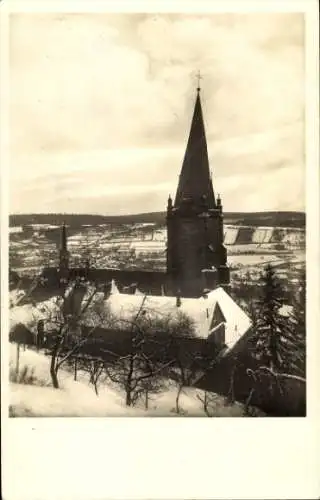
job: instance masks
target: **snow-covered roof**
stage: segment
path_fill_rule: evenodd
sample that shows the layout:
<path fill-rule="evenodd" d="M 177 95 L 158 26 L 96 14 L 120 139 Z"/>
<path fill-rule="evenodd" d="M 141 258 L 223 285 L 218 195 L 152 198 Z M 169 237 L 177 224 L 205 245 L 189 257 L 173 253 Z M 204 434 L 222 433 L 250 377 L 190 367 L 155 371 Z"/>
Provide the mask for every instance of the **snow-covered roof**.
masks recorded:
<path fill-rule="evenodd" d="M 39 302 L 35 305 L 31 303 L 23 305 L 17 305 L 10 308 L 9 315 L 10 329 L 21 323 L 28 327 L 30 330 L 35 331 L 37 326 L 37 322 L 42 319 L 46 321 L 48 325 L 57 321 L 61 318 L 62 311 L 61 307 L 62 303 L 62 298 L 58 296 L 54 296 L 49 299 Z M 86 292 L 82 299 L 82 305 L 84 306 L 86 302 L 90 300 L 95 291 L 95 287 L 91 286 L 87 286 Z M 73 283 L 68 286 L 65 292 L 65 298 L 68 298 L 75 288 L 75 284 Z M 16 297 L 20 296 L 17 292 L 13 291 L 10 294 L 10 298 L 13 304 L 15 303 Z M 113 280 L 111 287 L 111 293 L 118 293 L 118 290 Z M 97 293 L 97 299 L 101 299 L 104 294 Z"/>
<path fill-rule="evenodd" d="M 181 305 L 177 308 L 177 301 L 176 297 L 146 295 L 138 294 L 132 294 L 112 293 L 108 298 L 104 300 L 105 306 L 108 307 L 111 313 L 120 319 L 127 320 L 133 318 L 142 308 L 149 316 L 162 317 L 169 317 L 173 318 L 180 313 L 184 313 L 194 321 L 196 335 L 201 338 L 207 338 L 209 334 L 213 315 L 216 305 L 218 305 L 225 319 L 225 344 L 230 348 L 247 332 L 251 325 L 251 321 L 246 314 L 222 288 L 217 288 L 207 294 L 206 298 L 202 297 L 198 298 L 180 298 Z"/>
<path fill-rule="evenodd" d="M 45 301 L 39 302 L 36 306 L 32 304 L 24 304 L 26 305 L 12 307 L 9 311 L 9 318 L 10 330 L 20 323 L 28 327 L 32 331 L 36 331 L 38 320 L 47 320 L 48 323 L 56 321 L 60 314 L 61 309 L 59 303 L 58 305 L 57 296 L 50 299 Z"/>
<path fill-rule="evenodd" d="M 22 231 L 22 227 L 20 226 L 12 226 L 10 227 L 9 228 L 9 232 L 10 234 L 15 233 L 23 232 Z"/>
<path fill-rule="evenodd" d="M 33 312 L 34 306 L 30 305 L 32 304 L 26 304 L 28 305 L 18 306 L 12 307 L 9 311 L 10 329 L 14 327 L 18 324 L 21 323 L 25 325 L 25 326 L 29 326 L 34 321 L 33 316 Z"/>
<path fill-rule="evenodd" d="M 225 343 L 228 348 L 230 348 L 248 331 L 252 324 L 250 319 L 247 315 L 241 308 L 223 288 L 219 287 L 208 294 L 208 297 L 217 302 L 226 320 L 225 327 Z"/>
<path fill-rule="evenodd" d="M 225 320 L 225 344 L 229 349 L 249 330 L 252 323 L 246 314 L 226 292 L 223 288 L 218 288 L 208 293 L 206 297 L 194 298 L 187 298 L 181 297 L 179 307 L 177 307 L 177 298 L 165 296 L 146 296 L 142 294 L 129 294 L 119 293 L 113 281 L 110 295 L 106 298 L 102 292 L 96 292 L 89 286 L 82 299 L 83 306 L 89 299 L 93 306 L 97 303 L 119 320 L 130 320 L 142 309 L 151 317 L 176 318 L 181 312 L 193 320 L 197 337 L 207 339 L 212 330 L 212 321 L 214 313 L 218 306 Z M 10 326 L 21 323 L 30 328 L 35 328 L 37 323 L 41 319 L 47 320 L 48 324 L 60 311 L 56 296 L 34 306 L 30 304 L 15 307 L 10 310 Z M 86 313 L 88 321 L 92 320 L 90 310 L 91 304 Z M 103 328 L 103 315 L 99 319 Z M 86 322 L 85 316 L 82 322 Z"/>

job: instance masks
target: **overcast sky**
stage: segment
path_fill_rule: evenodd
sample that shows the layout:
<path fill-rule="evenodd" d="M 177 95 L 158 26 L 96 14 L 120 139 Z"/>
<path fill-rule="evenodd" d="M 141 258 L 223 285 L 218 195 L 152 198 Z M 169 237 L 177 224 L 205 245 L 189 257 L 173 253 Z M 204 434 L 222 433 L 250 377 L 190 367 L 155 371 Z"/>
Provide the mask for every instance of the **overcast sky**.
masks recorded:
<path fill-rule="evenodd" d="M 11 155 L 10 212 L 60 212 L 118 214 L 165 210 L 168 193 L 174 195 L 182 162 L 194 106 L 197 70 L 203 74 L 201 95 L 214 188 L 221 195 L 225 211 L 278 210 L 304 210 L 304 31 L 303 16 L 299 14 L 216 14 L 208 16 L 118 14 L 13 14 L 10 27 L 10 109 Z"/>

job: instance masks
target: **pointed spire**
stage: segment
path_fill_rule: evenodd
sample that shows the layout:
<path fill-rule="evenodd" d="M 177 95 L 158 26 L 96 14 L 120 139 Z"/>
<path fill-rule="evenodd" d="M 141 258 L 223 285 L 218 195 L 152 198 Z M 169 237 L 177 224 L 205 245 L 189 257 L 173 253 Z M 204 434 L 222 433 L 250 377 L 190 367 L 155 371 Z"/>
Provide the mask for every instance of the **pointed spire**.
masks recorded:
<path fill-rule="evenodd" d="M 198 95 L 200 91 L 201 90 L 200 85 L 200 81 L 202 78 L 201 73 L 200 75 L 200 71 L 198 71 L 197 76 L 196 74 L 198 82 L 197 91 Z"/>
<path fill-rule="evenodd" d="M 185 198 L 191 200 L 196 205 L 200 205 L 204 195 L 207 198 L 208 208 L 215 208 L 215 201 L 210 172 L 206 137 L 200 97 L 200 87 L 198 83 L 195 105 L 189 137 L 186 150 L 180 175 L 179 182 L 174 205 L 177 207 Z"/>
<path fill-rule="evenodd" d="M 67 239 L 66 226 L 64 221 L 63 224 L 61 228 L 61 250 L 63 251 L 67 251 Z"/>
<path fill-rule="evenodd" d="M 60 277 L 63 279 L 66 279 L 66 273 L 68 273 L 69 265 L 69 253 L 67 249 L 67 237 L 66 226 L 64 222 L 61 228 L 61 238 L 59 256 L 59 267 L 62 274 Z"/>

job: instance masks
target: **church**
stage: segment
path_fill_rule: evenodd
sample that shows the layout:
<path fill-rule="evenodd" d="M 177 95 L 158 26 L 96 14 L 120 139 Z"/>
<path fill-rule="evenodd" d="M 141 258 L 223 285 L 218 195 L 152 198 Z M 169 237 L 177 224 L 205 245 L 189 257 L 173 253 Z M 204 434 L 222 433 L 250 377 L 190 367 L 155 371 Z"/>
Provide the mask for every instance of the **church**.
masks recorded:
<path fill-rule="evenodd" d="M 225 352 L 229 352 L 250 332 L 251 322 L 248 316 L 236 303 L 228 293 L 230 280 L 226 249 L 223 243 L 223 210 L 220 196 L 215 195 L 210 171 L 206 136 L 199 87 L 197 87 L 192 121 L 177 188 L 174 199 L 168 198 L 166 217 L 167 230 L 166 271 L 121 270 L 109 268 L 103 269 L 93 268 L 88 265 L 81 268 L 71 267 L 68 246 L 67 227 L 62 225 L 58 267 L 46 267 L 42 272 L 32 292 L 36 304 L 25 304 L 11 309 L 11 324 L 12 334 L 23 325 L 33 335 L 37 335 L 37 321 L 46 321 L 47 311 L 52 311 L 55 306 L 54 298 L 63 293 L 65 300 L 65 307 L 69 307 L 78 314 L 84 303 L 93 299 L 119 320 L 137 315 L 142 309 L 154 318 L 161 317 L 165 314 L 172 319 L 184 313 L 193 321 L 195 327 L 196 339 L 207 342 Z M 111 334 L 99 319 L 99 327 L 105 336 Z M 84 316 L 83 325 L 87 324 Z"/>
<path fill-rule="evenodd" d="M 191 126 L 181 170 L 175 198 L 168 197 L 166 222 L 167 228 L 166 272 L 154 271 L 105 269 L 79 268 L 70 267 L 66 225 L 61 228 L 61 241 L 58 268 L 54 267 L 44 268 L 41 277 L 42 286 L 53 288 L 77 278 L 81 278 L 94 283 L 100 287 L 110 287 L 113 280 L 120 292 L 133 293 L 137 290 L 145 295 L 162 295 L 174 297 L 198 298 L 219 287 L 227 289 L 230 281 L 226 250 L 223 241 L 223 210 L 221 198 L 215 195 L 210 171 L 206 136 L 200 94 L 200 86 L 196 91 L 195 102 Z"/>

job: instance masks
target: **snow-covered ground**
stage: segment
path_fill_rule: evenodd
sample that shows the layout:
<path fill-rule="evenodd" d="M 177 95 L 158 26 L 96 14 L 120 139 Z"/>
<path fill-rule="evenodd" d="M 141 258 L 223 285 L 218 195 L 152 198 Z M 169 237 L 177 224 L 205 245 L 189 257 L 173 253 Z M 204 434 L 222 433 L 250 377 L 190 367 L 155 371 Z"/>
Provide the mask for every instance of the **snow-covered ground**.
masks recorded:
<path fill-rule="evenodd" d="M 238 255 L 232 255 L 228 256 L 228 264 L 231 265 L 244 265 L 242 266 L 265 264 L 272 261 L 272 263 L 283 262 L 283 258 L 279 258 L 277 255 L 263 254 L 240 254 Z"/>
<path fill-rule="evenodd" d="M 11 226 L 13 227 L 9 227 L 9 234 L 21 233 L 22 231 L 22 226 Z"/>
<path fill-rule="evenodd" d="M 93 386 L 89 385 L 87 377 L 79 372 L 77 381 L 73 381 L 73 375 L 67 371 L 60 369 L 58 377 L 62 389 L 54 389 L 51 385 L 49 370 L 49 358 L 42 354 L 29 349 L 24 350 L 20 348 L 20 372 L 25 365 L 33 369 L 39 385 L 31 385 L 10 383 L 10 400 L 11 412 L 16 416 L 69 417 L 132 416 L 177 416 L 174 410 L 177 388 L 173 382 L 168 387 L 165 391 L 159 394 L 150 395 L 149 410 L 144 410 L 144 401 L 135 407 L 131 408 L 126 407 L 124 403 L 124 394 L 119 390 L 107 384 L 99 387 L 99 396 L 95 394 Z M 192 388 L 185 388 L 182 392 L 179 405 L 185 416 L 205 416 L 202 403 L 197 396 L 204 397 L 203 391 Z M 218 395 L 214 395 L 214 417 L 243 417 L 243 406 L 237 402 L 231 406 L 224 405 L 224 398 Z M 10 344 L 10 368 L 14 369 L 16 357 L 16 345 Z"/>

